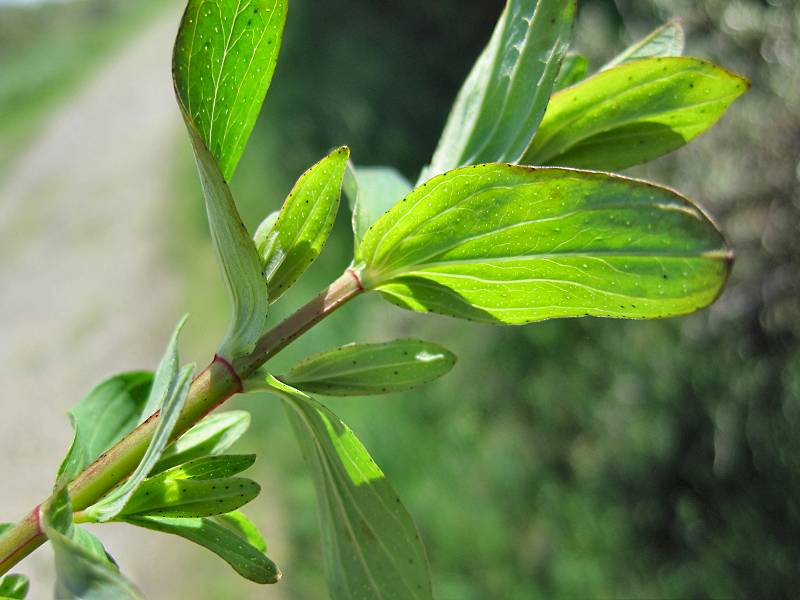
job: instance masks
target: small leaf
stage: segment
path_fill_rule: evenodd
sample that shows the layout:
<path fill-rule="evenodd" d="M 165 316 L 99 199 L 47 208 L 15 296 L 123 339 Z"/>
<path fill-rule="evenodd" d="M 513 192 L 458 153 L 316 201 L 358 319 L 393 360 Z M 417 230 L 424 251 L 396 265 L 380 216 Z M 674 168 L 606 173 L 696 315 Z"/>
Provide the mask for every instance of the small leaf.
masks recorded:
<path fill-rule="evenodd" d="M 344 192 L 347 196 L 352 215 L 352 225 L 355 236 L 356 249 L 369 227 L 384 213 L 412 190 L 412 185 L 405 177 L 396 170 L 390 167 L 360 167 L 356 168 L 349 162 L 345 178 Z"/>
<path fill-rule="evenodd" d="M 341 146 L 308 170 L 300 177 L 287 198 L 275 223 L 258 248 L 258 252 L 264 265 L 265 273 L 271 293 L 270 301 L 274 302 L 291 287 L 319 255 L 329 235 L 338 211 L 344 173 L 349 155 L 349 149 Z"/>
<path fill-rule="evenodd" d="M 348 427 L 329 410 L 312 398 L 270 377 L 266 382 L 272 391 L 284 399 L 289 417 L 303 453 L 311 468 L 318 499 L 325 566 L 330 594 L 333 600 L 349 600 L 356 597 L 375 598 L 432 599 L 432 594 L 428 564 L 424 549 L 413 521 L 384 475 L 362 444 Z"/>
<path fill-rule="evenodd" d="M 275 224 L 281 212 L 281 210 L 270 212 L 259 225 L 253 237 L 254 244 L 259 248 L 266 244 L 267 239 Z"/>
<path fill-rule="evenodd" d="M 409 339 L 375 344 L 351 344 L 313 356 L 305 360 L 280 379 L 292 386 L 309 392 L 337 396 L 366 395 L 403 391 L 434 380 L 449 372 L 456 362 L 456 358 L 451 352 L 433 343 Z"/>
<path fill-rule="evenodd" d="M 0 578 L 0 599 L 19 600 L 23 600 L 26 596 L 29 590 L 29 582 L 28 578 L 22 575 L 15 574 L 11 574 Z"/>
<path fill-rule="evenodd" d="M 85 531 L 76 538 L 77 528 L 73 525 L 70 499 L 64 486 L 54 496 L 52 502 L 43 512 L 41 520 L 43 531 L 50 541 L 55 555 L 57 578 L 55 597 L 61 600 L 116 600 L 141 599 L 141 595 L 119 572 L 106 556 L 100 557 L 94 543 L 87 542 L 94 537 Z"/>
<path fill-rule="evenodd" d="M 553 88 L 554 92 L 573 85 L 584 79 L 588 70 L 588 59 L 582 54 L 571 53 L 566 55 L 562 63 L 560 71 Z"/>
<path fill-rule="evenodd" d="M 219 455 L 231 447 L 248 429 L 251 419 L 248 412 L 239 410 L 210 414 L 167 447 L 150 475 L 157 473 L 169 468 L 201 457 Z"/>
<path fill-rule="evenodd" d="M 267 545 L 262 535 L 255 524 L 243 513 L 237 510 L 228 513 L 217 515 L 213 518 L 216 522 L 237 534 L 255 548 L 264 554 L 267 550 Z"/>
<path fill-rule="evenodd" d="M 75 430 L 75 435 L 71 446 L 59 469 L 57 479 L 59 484 L 69 482 L 107 450 L 139 424 L 144 413 L 153 379 L 152 372 L 132 372 L 114 376 L 97 385 L 76 405 L 69 410 L 68 414 Z"/>
<path fill-rule="evenodd" d="M 164 400 L 168 395 L 178 375 L 180 367 L 178 348 L 178 338 L 189 316 L 185 314 L 176 326 L 168 342 L 163 356 L 153 378 L 147 401 L 142 411 L 139 423 L 142 423 L 163 406 Z"/>
<path fill-rule="evenodd" d="M 269 303 L 267 282 L 262 271 L 261 261 L 255 246 L 240 218 L 233 197 L 214 160 L 205 147 L 193 125 L 187 121 L 203 189 L 213 246 L 224 279 L 230 302 L 231 310 L 228 328 L 217 354 L 230 359 L 241 356 L 251 351 L 265 328 Z"/>
<path fill-rule="evenodd" d="M 187 396 L 194 371 L 194 365 L 188 365 L 176 373 L 175 367 L 178 363 L 177 349 L 171 342 L 155 374 L 155 382 L 169 375 L 169 385 L 157 388 L 153 385 L 153 392 L 159 394 L 156 405 L 160 406 L 160 416 L 157 427 L 141 461 L 130 477 L 98 502 L 84 511 L 88 517 L 100 522 L 108 521 L 120 513 L 131 496 L 159 459 L 170 438 Z M 185 318 L 178 326 L 177 331 L 182 327 Z"/>
<path fill-rule="evenodd" d="M 167 479 L 177 480 L 184 479 L 202 479 L 206 480 L 232 476 L 246 470 L 255 463 L 256 454 L 248 455 L 223 455 L 202 457 L 166 470 L 148 478 L 142 485 L 140 489 L 150 482 Z"/>
<path fill-rule="evenodd" d="M 476 62 L 458 95 L 431 163 L 429 174 L 435 175 L 456 167 L 481 162 L 515 162 L 523 156 L 542 118 L 570 38 L 576 7 L 575 0 L 509 0 L 499 20 L 489 43 Z"/>
<path fill-rule="evenodd" d="M 640 181 L 596 172 L 490 164 L 459 169 L 433 179 L 410 194 L 375 224 L 360 246 L 361 281 L 366 289 L 377 289 L 398 305 L 417 311 L 431 311 L 462 318 L 493 323 L 519 324 L 551 318 L 589 315 L 624 318 L 654 318 L 689 313 L 714 301 L 727 277 L 732 257 L 717 229 L 696 206 L 673 191 Z"/>
<path fill-rule="evenodd" d="M 715 124 L 730 104 L 748 88 L 746 80 L 710 63 L 695 58 L 652 58 L 629 63 L 600 73 L 554 95 L 537 134 L 521 162 L 536 165 L 553 165 L 606 170 L 618 170 L 650 161 L 680 147 Z"/>
<path fill-rule="evenodd" d="M 225 181 L 230 181 L 258 116 L 273 74 L 279 53 L 287 9 L 287 0 L 253 0 L 243 3 L 238 0 L 190 0 L 181 22 L 173 54 L 173 77 L 182 112 L 196 125 L 202 140 L 213 156 Z"/>
<path fill-rule="evenodd" d="M 639 41 L 629 47 L 613 59 L 603 66 L 601 70 L 606 70 L 625 63 L 647 58 L 670 57 L 677 57 L 683 54 L 685 42 L 685 33 L 679 20 L 672 20 L 656 29 Z"/>
<path fill-rule="evenodd" d="M 274 563 L 260 551 L 231 530 L 207 518 L 188 518 L 134 517 L 126 519 L 129 523 L 152 530 L 180 536 L 212 551 L 228 563 L 235 571 L 248 580 L 263 584 L 276 583 L 281 577 L 280 571 Z"/>
<path fill-rule="evenodd" d="M 206 517 L 226 513 L 237 509 L 253 500 L 260 492 L 260 486 L 254 481 L 242 478 L 190 479 L 164 479 L 159 477 L 144 482 L 134 493 L 118 517 L 123 519 L 133 516 L 144 516 L 148 515 L 179 518 L 194 517 Z"/>
<path fill-rule="evenodd" d="M 12 523 L 0 523 L 0 537 L 8 531 L 14 528 L 14 524 Z"/>

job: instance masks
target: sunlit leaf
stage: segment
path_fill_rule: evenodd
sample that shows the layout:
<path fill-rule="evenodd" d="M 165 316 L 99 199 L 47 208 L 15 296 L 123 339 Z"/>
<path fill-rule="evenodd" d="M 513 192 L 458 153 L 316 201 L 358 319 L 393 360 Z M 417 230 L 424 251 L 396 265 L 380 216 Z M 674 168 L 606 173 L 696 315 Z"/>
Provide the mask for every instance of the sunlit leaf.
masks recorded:
<path fill-rule="evenodd" d="M 115 565 L 109 561 L 103 550 L 102 557 L 94 543 L 89 544 L 86 540 L 95 539 L 85 531 L 76 538 L 77 528 L 73 525 L 70 500 L 65 488 L 61 488 L 54 496 L 50 504 L 43 512 L 41 520 L 43 531 L 50 541 L 54 551 L 57 577 L 55 597 L 59 600 L 118 600 L 141 599 L 140 594 L 119 572 Z"/>
<path fill-rule="evenodd" d="M 489 43 L 478 59 L 458 95 L 429 168 L 429 176 L 468 164 L 499 161 L 515 162 L 523 156 L 542 118 L 570 38 L 576 7 L 575 0 L 509 0 L 499 20 Z"/>
<path fill-rule="evenodd" d="M 58 483 L 69 482 L 107 450 L 128 433 L 140 422 L 144 412 L 153 377 L 151 372 L 132 372 L 114 376 L 97 385 L 76 405 L 69 410 L 68 414 L 75 430 L 74 440 L 58 471 Z"/>
<path fill-rule="evenodd" d="M 196 125 L 202 140 L 213 156 L 225 181 L 231 179 L 259 113 L 272 77 L 279 52 L 287 9 L 287 0 L 190 0 L 180 25 L 173 56 L 173 75 L 180 104 L 186 116 Z"/>
<path fill-rule="evenodd" d="M 266 384 L 285 401 L 288 414 L 304 455 L 312 471 L 318 500 L 325 567 L 331 597 L 335 600 L 349 600 L 354 598 L 432 599 L 432 593 L 427 558 L 414 523 L 393 489 L 367 451 L 349 428 L 330 411 L 312 398 L 270 377 Z"/>
<path fill-rule="evenodd" d="M 649 161 L 680 147 L 716 123 L 730 104 L 748 88 L 746 80 L 710 63 L 695 58 L 653 58 L 628 63 L 600 73 L 554 95 L 534 140 L 521 162 L 536 165 L 553 165 L 606 170 L 618 170 Z"/>
<path fill-rule="evenodd" d="M 238 410 L 214 413 L 206 417 L 167 447 L 150 475 L 160 472 L 173 466 L 188 462 L 201 457 L 219 455 L 231 447 L 247 430 L 251 422 L 250 414 L 245 411 Z"/>
<path fill-rule="evenodd" d="M 128 519 L 130 523 L 147 529 L 180 536 L 210 550 L 222 558 L 238 573 L 246 579 L 263 584 L 276 583 L 282 575 L 276 565 L 258 549 L 253 546 L 235 532 L 207 518 L 175 518 L 153 517 L 137 517 Z"/>
<path fill-rule="evenodd" d="M 213 520 L 223 526 L 232 531 L 241 537 L 251 545 L 262 553 L 267 551 L 267 545 L 262 535 L 255 524 L 241 511 L 236 510 L 231 512 L 214 516 Z"/>
<path fill-rule="evenodd" d="M 352 224 L 356 248 L 369 227 L 384 213 L 403 197 L 412 190 L 412 185 L 405 177 L 396 170 L 390 167 L 355 167 L 349 163 L 345 177 L 344 192 L 347 196 L 352 215 Z"/>
<path fill-rule="evenodd" d="M 366 344 L 351 344 L 309 357 L 280 379 L 293 386 L 309 392 L 336 396 L 367 395 L 403 391 L 434 380 L 450 371 L 456 362 L 456 357 L 449 351 L 436 344 L 417 340 L 397 340 L 386 343 Z"/>
<path fill-rule="evenodd" d="M 588 70 L 588 60 L 585 56 L 580 54 L 571 53 L 566 55 L 563 61 L 557 78 L 553 87 L 554 92 L 570 86 L 576 84 L 585 77 Z"/>
<path fill-rule="evenodd" d="M 666 23 L 629 47 L 602 67 L 602 71 L 625 63 L 640 59 L 660 57 L 677 57 L 683 54 L 685 42 L 685 34 L 681 24 L 677 19 Z"/>
<path fill-rule="evenodd" d="M 176 480 L 185 479 L 212 479 L 232 476 L 245 470 L 254 464 L 256 457 L 253 453 L 246 455 L 218 455 L 201 457 L 150 476 L 141 486 L 143 488 L 147 483 L 159 480 L 170 479 Z"/>
<path fill-rule="evenodd" d="M 344 173 L 349 156 L 349 148 L 343 147 L 335 150 L 304 173 L 298 180 L 287 198 L 277 219 L 269 232 L 258 247 L 271 293 L 270 301 L 275 301 L 294 284 L 319 255 L 329 235 L 338 211 Z"/>
<path fill-rule="evenodd" d="M 596 172 L 490 164 L 463 168 L 435 178 L 414 191 L 379 220 L 364 239 L 357 259 L 364 287 L 379 290 L 398 305 L 417 311 L 430 311 L 485 322 L 518 324 L 550 318 L 588 315 L 627 318 L 653 318 L 688 313 L 712 302 L 725 282 L 732 257 L 716 228 L 695 205 L 671 190 L 640 181 Z"/>
<path fill-rule="evenodd" d="M 29 582 L 28 578 L 22 575 L 15 574 L 11 574 L 0 578 L 0 600 L 8 599 L 9 600 L 23 600 L 27 595 L 29 588 Z"/>
<path fill-rule="evenodd" d="M 94 520 L 102 522 L 110 520 L 120 513 L 131 496 L 159 459 L 170 438 L 186 399 L 194 371 L 194 365 L 189 365 L 177 372 L 178 357 L 176 345 L 170 343 L 165 354 L 162 358 L 155 375 L 155 382 L 168 376 L 168 385 L 160 387 L 153 386 L 153 392 L 158 394 L 156 405 L 160 407 L 160 416 L 157 427 L 141 461 L 129 478 L 92 506 L 86 510 L 86 514 Z M 185 318 L 178 326 L 176 332 L 182 327 Z"/>

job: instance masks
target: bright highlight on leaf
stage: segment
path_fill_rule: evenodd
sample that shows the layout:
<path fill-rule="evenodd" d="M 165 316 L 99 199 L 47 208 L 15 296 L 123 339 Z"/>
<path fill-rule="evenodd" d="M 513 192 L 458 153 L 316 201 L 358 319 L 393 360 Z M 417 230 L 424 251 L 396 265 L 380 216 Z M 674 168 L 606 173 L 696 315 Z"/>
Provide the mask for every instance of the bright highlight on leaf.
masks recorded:
<path fill-rule="evenodd" d="M 732 102 L 749 88 L 746 80 L 710 63 L 694 58 L 652 58 L 632 62 L 600 73 L 553 96 L 537 134 L 521 162 L 534 165 L 551 165 L 604 170 L 618 170 L 650 161 L 680 147 L 715 124 Z"/>
<path fill-rule="evenodd" d="M 717 296 L 727 276 L 732 256 L 718 231 L 697 207 L 671 190 L 640 181 L 599 173 L 551 168 L 536 168 L 491 164 L 459 169 L 435 178 L 414 191 L 379 220 L 364 239 L 357 262 L 363 266 L 362 280 L 365 287 L 379 290 L 399 306 L 485 322 L 519 324 L 555 317 L 596 316 L 631 318 L 655 318 L 687 313 L 709 304 Z"/>
<path fill-rule="evenodd" d="M 361 443 L 349 428 L 329 410 L 312 398 L 271 377 L 266 382 L 273 392 L 284 399 L 289 417 L 304 456 L 312 471 L 318 499 L 325 565 L 332 600 L 350 600 L 354 598 L 393 598 L 432 600 L 430 577 L 424 549 L 413 521 L 384 475 Z"/>
<path fill-rule="evenodd" d="M 641 40 L 632 45 L 606 64 L 601 70 L 606 70 L 625 63 L 647 58 L 664 57 L 677 57 L 682 55 L 685 43 L 685 34 L 681 23 L 677 20 L 673 20 L 656 29 Z"/>
<path fill-rule="evenodd" d="M 190 0 L 181 23 L 173 54 L 173 75 L 180 105 L 187 118 L 196 125 L 204 144 L 214 158 L 225 181 L 230 181 L 259 114 L 277 62 L 287 10 L 287 0 Z"/>
<path fill-rule="evenodd" d="M 450 352 L 437 344 L 416 340 L 396 340 L 391 342 L 372 344 L 351 344 L 310 357 L 302 362 L 280 379 L 290 385 L 308 392 L 336 396 L 353 396 L 378 394 L 408 390 L 436 379 L 450 371 L 456 362 L 456 357 Z"/>
<path fill-rule="evenodd" d="M 341 146 L 309 169 L 301 176 L 288 196 L 278 217 L 268 233 L 258 235 L 262 240 L 258 247 L 271 294 L 269 301 L 273 302 L 292 286 L 319 255 L 329 235 L 338 211 L 342 187 L 342 181 L 349 156 L 349 149 Z"/>
<path fill-rule="evenodd" d="M 256 549 L 263 553 L 267 552 L 267 545 L 262 535 L 254 523 L 244 514 L 237 510 L 227 513 L 214 516 L 214 521 L 227 528 L 232 531 L 245 540 Z"/>
<path fill-rule="evenodd" d="M 576 0 L 509 0 L 488 44 L 476 62 L 458 95 L 429 168 L 428 176 L 435 175 L 456 167 L 482 162 L 515 162 L 523 156 L 543 116 L 564 55 L 569 43 L 576 7 Z"/>
<path fill-rule="evenodd" d="M 0 578 L 0 600 L 23 600 L 27 595 L 29 588 L 29 582 L 28 578 L 22 575 L 12 574 Z"/>

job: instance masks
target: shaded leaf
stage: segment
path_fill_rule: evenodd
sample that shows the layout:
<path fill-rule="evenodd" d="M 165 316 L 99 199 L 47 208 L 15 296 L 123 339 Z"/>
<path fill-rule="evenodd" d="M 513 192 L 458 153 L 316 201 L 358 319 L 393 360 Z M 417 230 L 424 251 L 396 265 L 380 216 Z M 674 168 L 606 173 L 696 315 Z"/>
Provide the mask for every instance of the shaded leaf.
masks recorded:
<path fill-rule="evenodd" d="M 212 479 L 232 476 L 245 470 L 254 464 L 256 455 L 251 454 L 247 455 L 219 455 L 202 457 L 174 467 L 149 477 L 141 486 L 142 488 L 149 482 L 167 479 L 179 480 L 184 479 Z"/>
<path fill-rule="evenodd" d="M 740 77 L 710 63 L 695 58 L 654 58 L 629 63 L 600 73 L 554 95 L 535 138 L 522 160 L 525 164 L 566 166 L 606 170 L 618 170 L 649 161 L 680 147 L 716 123 L 731 103 L 747 89 L 748 83 Z"/>
<path fill-rule="evenodd" d="M 554 92 L 570 86 L 576 84 L 585 77 L 588 70 L 588 60 L 584 55 L 580 54 L 571 53 L 566 55 L 563 61 L 557 78 L 553 87 Z"/>
<path fill-rule="evenodd" d="M 173 76 L 180 105 L 185 115 L 196 125 L 203 143 L 208 148 L 217 164 L 224 180 L 230 181 L 258 116 L 273 74 L 280 48 L 287 7 L 287 0 L 190 0 L 181 22 L 173 54 Z"/>
<path fill-rule="evenodd" d="M 337 396 L 366 395 L 403 391 L 434 380 L 449 372 L 456 362 L 456 356 L 439 345 L 423 341 L 406 339 L 374 344 L 351 344 L 309 357 L 280 378 L 290 385 L 308 392 Z"/>
<path fill-rule="evenodd" d="M 435 175 L 456 167 L 481 162 L 515 162 L 523 156 L 542 118 L 570 38 L 576 7 L 575 0 L 509 0 L 487 46 L 479 57 L 457 96 L 429 170 L 429 175 Z"/>
<path fill-rule="evenodd" d="M 136 427 L 146 412 L 145 408 L 153 379 L 152 372 L 137 372 L 125 373 L 111 377 L 96 386 L 76 405 L 69 410 L 68 414 L 75 430 L 75 435 L 71 446 L 59 469 L 57 479 L 59 484 L 69 482 L 106 451 Z"/>
<path fill-rule="evenodd" d="M 329 235 L 338 211 L 345 168 L 349 157 L 349 148 L 342 147 L 335 150 L 301 175 L 286 200 L 275 223 L 258 247 L 258 252 L 264 265 L 265 273 L 271 293 L 270 301 L 274 302 L 291 287 L 319 255 Z"/>
<path fill-rule="evenodd" d="M 22 575 L 15 574 L 11 574 L 0 578 L 0 599 L 19 600 L 23 600 L 26 596 L 29 590 L 29 582 L 28 578 Z"/>
<path fill-rule="evenodd" d="M 218 455 L 230 448 L 248 429 L 251 419 L 248 412 L 238 410 L 211 414 L 199 422 L 166 448 L 150 475 L 154 474 L 174 466 L 191 461 L 199 457 Z"/>
<path fill-rule="evenodd" d="M 228 513 L 217 515 L 213 517 L 214 521 L 232 531 L 238 535 L 259 551 L 263 553 L 267 551 L 267 545 L 262 535 L 255 524 L 243 513 L 237 510 Z"/>
<path fill-rule="evenodd" d="M 412 185 L 403 175 L 393 168 L 389 167 L 360 167 L 356 168 L 349 162 L 345 177 L 344 192 L 347 196 L 352 215 L 352 224 L 356 248 L 369 227 L 384 213 L 408 193 L 412 190 Z"/>
<path fill-rule="evenodd" d="M 641 40 L 633 44 L 613 59 L 603 66 L 601 70 L 606 70 L 625 63 L 647 58 L 666 57 L 677 57 L 683 54 L 685 42 L 685 33 L 679 20 L 672 20 L 656 29 Z"/>
<path fill-rule="evenodd" d="M 128 522 L 138 526 L 156 531 L 177 535 L 204 547 L 215 553 L 228 563 L 234 570 L 246 579 L 263 584 L 276 583 L 282 575 L 276 565 L 260 551 L 231 530 L 207 518 L 175 518 L 153 517 L 127 518 Z"/>
<path fill-rule="evenodd" d="M 318 499 L 326 573 L 331 597 L 335 600 L 349 600 L 356 597 L 377 598 L 432 599 L 432 593 L 427 558 L 414 523 L 395 492 L 362 444 L 348 427 L 330 411 L 316 400 L 270 377 L 266 383 L 285 401 L 288 415 L 305 457 L 311 468 Z"/>
<path fill-rule="evenodd" d="M 118 517 L 126 520 L 129 516 L 157 516 L 183 518 L 188 517 L 206 517 L 226 513 L 237 509 L 253 500 L 260 492 L 260 486 L 254 481 L 242 478 L 188 479 L 164 479 L 160 477 L 155 479 L 146 481 L 136 490 Z"/>
<path fill-rule="evenodd" d="M 640 181 L 602 173 L 490 164 L 459 169 L 437 177 L 414 191 L 376 223 L 365 238 L 360 249 L 361 279 L 366 289 L 377 289 L 398 305 L 417 311 L 430 311 L 485 322 L 518 324 L 550 318 L 588 315 L 627 318 L 653 318 L 688 313 L 714 301 L 729 273 L 731 255 L 717 229 L 695 205 L 671 190 Z"/>

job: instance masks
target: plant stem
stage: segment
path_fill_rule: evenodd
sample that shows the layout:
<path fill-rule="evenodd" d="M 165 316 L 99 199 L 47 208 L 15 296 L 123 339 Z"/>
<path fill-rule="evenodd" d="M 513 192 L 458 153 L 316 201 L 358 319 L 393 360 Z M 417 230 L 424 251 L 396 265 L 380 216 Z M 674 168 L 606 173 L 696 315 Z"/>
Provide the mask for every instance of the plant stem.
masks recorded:
<path fill-rule="evenodd" d="M 172 434 L 173 439 L 186 431 L 233 395 L 242 391 L 242 381 L 281 350 L 327 316 L 364 291 L 357 272 L 348 269 L 345 273 L 313 299 L 271 330 L 262 336 L 251 353 L 230 363 L 217 355 L 209 366 L 196 377 L 190 388 L 185 405 Z M 156 412 L 77 476 L 68 487 L 74 511 L 79 511 L 89 507 L 130 474 L 139 463 L 150 442 L 160 415 Z M 0 576 L 6 573 L 21 560 L 46 541 L 39 522 L 39 507 L 47 504 L 49 498 L 0 538 Z"/>

